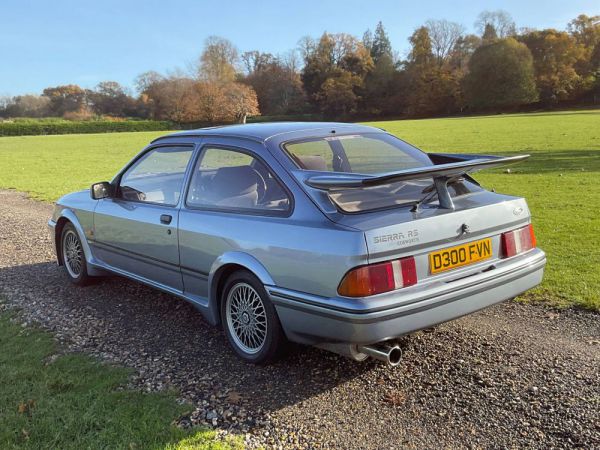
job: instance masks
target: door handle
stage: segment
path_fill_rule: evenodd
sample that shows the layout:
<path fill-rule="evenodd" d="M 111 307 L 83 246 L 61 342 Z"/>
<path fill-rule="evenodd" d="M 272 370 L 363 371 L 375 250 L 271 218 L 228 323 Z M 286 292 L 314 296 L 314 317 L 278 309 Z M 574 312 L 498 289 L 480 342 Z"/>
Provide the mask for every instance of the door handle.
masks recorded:
<path fill-rule="evenodd" d="M 172 220 L 172 216 L 167 214 L 164 214 L 160 216 L 160 222 L 164 224 L 170 224 Z"/>

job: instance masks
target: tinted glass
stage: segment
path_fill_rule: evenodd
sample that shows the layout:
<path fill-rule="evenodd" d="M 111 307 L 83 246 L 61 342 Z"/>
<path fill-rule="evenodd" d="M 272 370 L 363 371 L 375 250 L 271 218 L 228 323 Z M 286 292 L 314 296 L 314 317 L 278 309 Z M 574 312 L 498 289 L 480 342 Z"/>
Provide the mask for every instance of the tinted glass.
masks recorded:
<path fill-rule="evenodd" d="M 177 205 L 181 193 L 185 172 L 193 151 L 192 147 L 161 147 L 150 151 L 143 156 L 126 171 L 121 180 L 119 189 L 121 197 L 127 200 L 147 202 L 169 205 Z"/>
<path fill-rule="evenodd" d="M 393 172 L 432 165 L 433 163 L 426 154 L 407 143 L 391 135 L 381 133 L 366 133 L 361 135 L 331 136 L 287 143 L 284 148 L 299 168 L 305 170 L 345 173 L 378 174 Z M 432 177 L 424 179 L 390 183 L 383 185 L 360 188 L 339 188 L 328 191 L 328 196 L 338 209 L 345 212 L 356 213 L 413 204 L 427 198 L 432 201 L 436 199 Z M 458 181 L 449 187 L 452 197 L 462 195 L 478 189 L 474 184 Z"/>
<path fill-rule="evenodd" d="M 431 165 L 431 161 L 426 154 L 405 142 L 386 134 L 365 134 L 359 135 L 335 136 L 311 139 L 286 144 L 285 148 L 299 168 L 306 170 L 316 170 L 321 171 L 370 174 L 390 172 Z"/>
<path fill-rule="evenodd" d="M 209 147 L 204 149 L 198 164 L 193 173 L 186 202 L 190 206 L 205 207 L 225 209 L 264 211 L 288 211 L 290 206 L 290 200 L 285 190 L 267 167 L 259 160 L 245 153 L 227 149 Z"/>

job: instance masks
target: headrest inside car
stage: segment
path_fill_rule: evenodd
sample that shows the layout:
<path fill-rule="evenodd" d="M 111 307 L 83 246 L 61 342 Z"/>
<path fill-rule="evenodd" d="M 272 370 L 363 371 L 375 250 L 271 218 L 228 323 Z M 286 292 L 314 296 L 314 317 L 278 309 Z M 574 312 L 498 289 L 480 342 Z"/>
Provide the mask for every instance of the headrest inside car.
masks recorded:
<path fill-rule="evenodd" d="M 223 197 L 243 195 L 257 190 L 258 180 L 256 172 L 252 167 L 246 165 L 244 166 L 222 167 L 217 170 L 212 181 L 211 190 Z"/>
<path fill-rule="evenodd" d="M 325 159 L 321 156 L 317 155 L 295 155 L 302 165 L 304 169 L 308 170 L 321 171 L 328 171 L 327 163 Z"/>

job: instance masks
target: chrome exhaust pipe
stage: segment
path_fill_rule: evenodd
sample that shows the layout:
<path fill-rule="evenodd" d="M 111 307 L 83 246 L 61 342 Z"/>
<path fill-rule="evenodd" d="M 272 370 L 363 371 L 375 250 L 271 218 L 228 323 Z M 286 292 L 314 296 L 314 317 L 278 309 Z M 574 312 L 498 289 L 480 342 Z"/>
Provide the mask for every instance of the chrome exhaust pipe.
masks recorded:
<path fill-rule="evenodd" d="M 402 351 L 400 347 L 396 344 L 379 344 L 381 345 L 363 346 L 358 346 L 358 351 L 378 360 L 386 362 L 389 365 L 393 367 L 398 366 L 402 358 Z"/>

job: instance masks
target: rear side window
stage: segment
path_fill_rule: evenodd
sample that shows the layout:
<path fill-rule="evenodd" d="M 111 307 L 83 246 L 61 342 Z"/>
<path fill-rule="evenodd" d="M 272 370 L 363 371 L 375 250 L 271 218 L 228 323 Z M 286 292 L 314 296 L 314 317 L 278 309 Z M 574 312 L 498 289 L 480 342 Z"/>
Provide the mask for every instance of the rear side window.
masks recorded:
<path fill-rule="evenodd" d="M 149 151 L 137 160 L 122 176 L 119 187 L 120 194 L 123 199 L 137 201 L 162 204 L 173 206 L 178 203 L 182 188 L 184 176 L 193 151 L 193 147 L 182 146 L 178 147 L 160 147 Z"/>
<path fill-rule="evenodd" d="M 290 210 L 290 199 L 286 191 L 281 185 L 279 181 L 262 161 L 244 152 L 215 147 L 206 147 L 203 151 L 193 173 L 186 201 L 188 206 L 228 210 L 247 210 L 257 212 L 285 212 Z"/>

